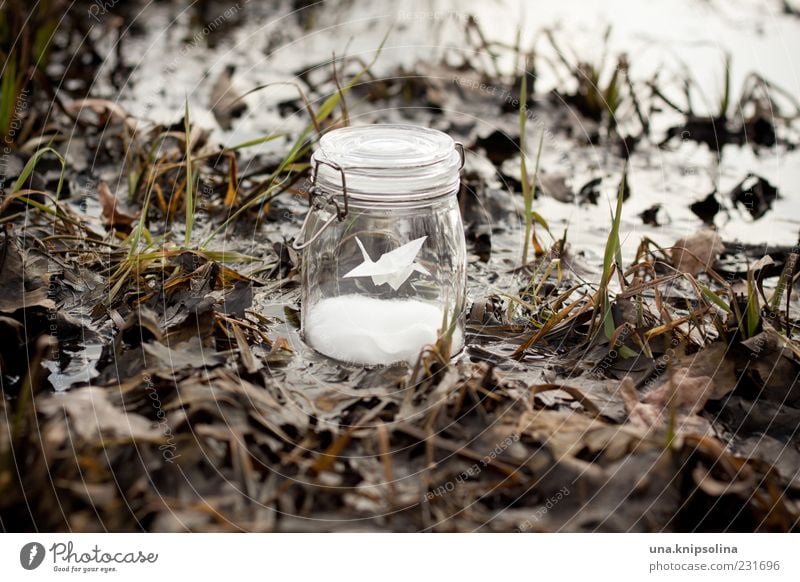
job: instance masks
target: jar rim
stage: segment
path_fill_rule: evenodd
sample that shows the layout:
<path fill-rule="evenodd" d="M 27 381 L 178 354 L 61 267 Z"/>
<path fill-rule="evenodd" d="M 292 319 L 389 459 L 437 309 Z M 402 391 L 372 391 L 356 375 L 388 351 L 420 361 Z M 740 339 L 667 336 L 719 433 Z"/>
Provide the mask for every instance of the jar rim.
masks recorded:
<path fill-rule="evenodd" d="M 428 127 L 405 124 L 375 124 L 363 126 L 351 126 L 334 130 L 324 135 L 312 157 L 313 178 L 317 188 L 331 195 L 342 194 L 342 173 L 345 177 L 348 198 L 370 202 L 417 201 L 454 193 L 459 184 L 462 158 L 453 139 L 445 133 Z"/>

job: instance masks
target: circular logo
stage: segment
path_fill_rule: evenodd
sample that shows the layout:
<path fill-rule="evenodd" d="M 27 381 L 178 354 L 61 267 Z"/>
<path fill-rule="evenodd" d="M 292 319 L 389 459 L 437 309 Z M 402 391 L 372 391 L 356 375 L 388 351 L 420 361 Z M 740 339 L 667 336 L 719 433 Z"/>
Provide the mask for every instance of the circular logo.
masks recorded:
<path fill-rule="evenodd" d="M 45 555 L 45 549 L 43 545 L 37 542 L 29 542 L 23 546 L 20 552 L 20 562 L 23 568 L 27 570 L 32 570 L 40 566 L 44 559 Z"/>

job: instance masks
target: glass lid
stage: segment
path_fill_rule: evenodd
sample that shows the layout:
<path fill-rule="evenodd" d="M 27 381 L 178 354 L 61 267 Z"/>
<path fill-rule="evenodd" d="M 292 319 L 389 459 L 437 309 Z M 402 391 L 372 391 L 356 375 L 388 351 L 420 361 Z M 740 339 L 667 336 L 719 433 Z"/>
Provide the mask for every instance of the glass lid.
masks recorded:
<path fill-rule="evenodd" d="M 315 179 L 318 187 L 332 193 L 342 193 L 341 167 L 345 174 L 348 195 L 350 199 L 380 202 L 418 200 L 452 193 L 459 185 L 459 169 L 462 165 L 462 154 L 451 137 L 440 131 L 418 126 L 393 124 L 339 128 L 324 135 L 312 157 L 312 168 L 316 169 Z"/>

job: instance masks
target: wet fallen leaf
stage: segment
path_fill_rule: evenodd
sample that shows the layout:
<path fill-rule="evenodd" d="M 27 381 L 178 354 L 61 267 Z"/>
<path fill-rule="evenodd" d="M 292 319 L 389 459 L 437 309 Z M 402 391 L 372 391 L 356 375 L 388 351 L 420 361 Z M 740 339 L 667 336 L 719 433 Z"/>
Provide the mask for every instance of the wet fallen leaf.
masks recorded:
<path fill-rule="evenodd" d="M 36 404 L 37 411 L 48 416 L 65 415 L 71 431 L 77 436 L 85 441 L 101 441 L 105 439 L 124 439 L 132 441 L 146 441 L 158 444 L 163 435 L 147 418 L 134 414 L 127 414 L 110 402 L 106 390 L 95 387 L 84 387 L 62 394 L 57 394 L 38 400 Z"/>
<path fill-rule="evenodd" d="M 121 227 L 126 231 L 139 216 L 122 209 L 118 199 L 111 192 L 106 182 L 100 182 L 97 188 L 97 190 L 101 206 L 104 224 L 111 227 Z"/>
<path fill-rule="evenodd" d="M 710 422 L 696 414 L 705 406 L 713 388 L 713 379 L 703 376 L 697 377 L 689 375 L 689 371 L 684 368 L 675 372 L 671 377 L 664 379 L 660 386 L 645 395 L 641 401 L 630 377 L 624 377 L 619 388 L 624 394 L 630 422 L 638 426 L 661 429 L 665 431 L 671 429 L 677 434 L 715 434 Z"/>
<path fill-rule="evenodd" d="M 737 371 L 753 381 L 758 391 L 757 397 L 792 406 L 800 406 L 800 364 L 796 359 L 793 350 L 786 344 L 786 340 L 774 330 L 770 328 L 742 342 L 749 352 L 749 356 L 747 360 L 737 362 Z"/>
<path fill-rule="evenodd" d="M 765 179 L 750 173 L 746 178 L 741 181 L 730 193 L 730 197 L 735 204 L 743 206 L 746 211 L 748 211 L 755 221 L 764 216 L 771 207 L 774 201 L 779 198 L 778 189 Z"/>
<path fill-rule="evenodd" d="M 232 79 L 235 72 L 235 66 L 229 65 L 218 76 L 212 88 L 209 101 L 209 105 L 217 121 L 223 129 L 231 129 L 232 125 L 232 120 L 241 116 L 247 109 L 247 105 L 245 101 L 240 99 L 239 95 L 233 87 Z"/>
<path fill-rule="evenodd" d="M 677 270 L 695 275 L 711 268 L 724 250 L 721 238 L 715 231 L 706 229 L 684 238 L 678 239 L 671 250 L 672 263 Z"/>
<path fill-rule="evenodd" d="M 41 307 L 47 309 L 53 309 L 55 305 L 52 299 L 48 296 L 49 284 L 46 262 L 26 251 L 21 250 L 6 234 L 0 244 L 0 312 L 10 314 L 22 308 Z"/>

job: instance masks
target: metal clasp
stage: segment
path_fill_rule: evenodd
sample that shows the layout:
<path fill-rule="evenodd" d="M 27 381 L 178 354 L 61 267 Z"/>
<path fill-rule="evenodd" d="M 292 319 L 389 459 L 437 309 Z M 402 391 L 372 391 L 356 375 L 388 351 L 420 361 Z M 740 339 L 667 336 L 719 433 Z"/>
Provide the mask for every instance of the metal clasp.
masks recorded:
<path fill-rule="evenodd" d="M 292 243 L 292 249 L 301 250 L 313 243 L 334 220 L 343 221 L 349 213 L 349 207 L 345 172 L 337 163 L 322 160 L 315 160 L 312 183 L 308 191 L 309 208 L 296 238 Z M 316 183 L 321 163 L 340 173 L 341 178 L 343 202 L 339 204 L 333 195 L 326 196 L 318 192 Z M 315 210 L 321 210 L 332 206 L 334 210 L 330 218 L 307 240 L 303 240 L 309 219 Z"/>
<path fill-rule="evenodd" d="M 461 142 L 455 142 L 455 147 L 458 152 L 460 157 L 460 161 L 459 172 L 464 168 L 465 164 L 465 148 Z"/>

